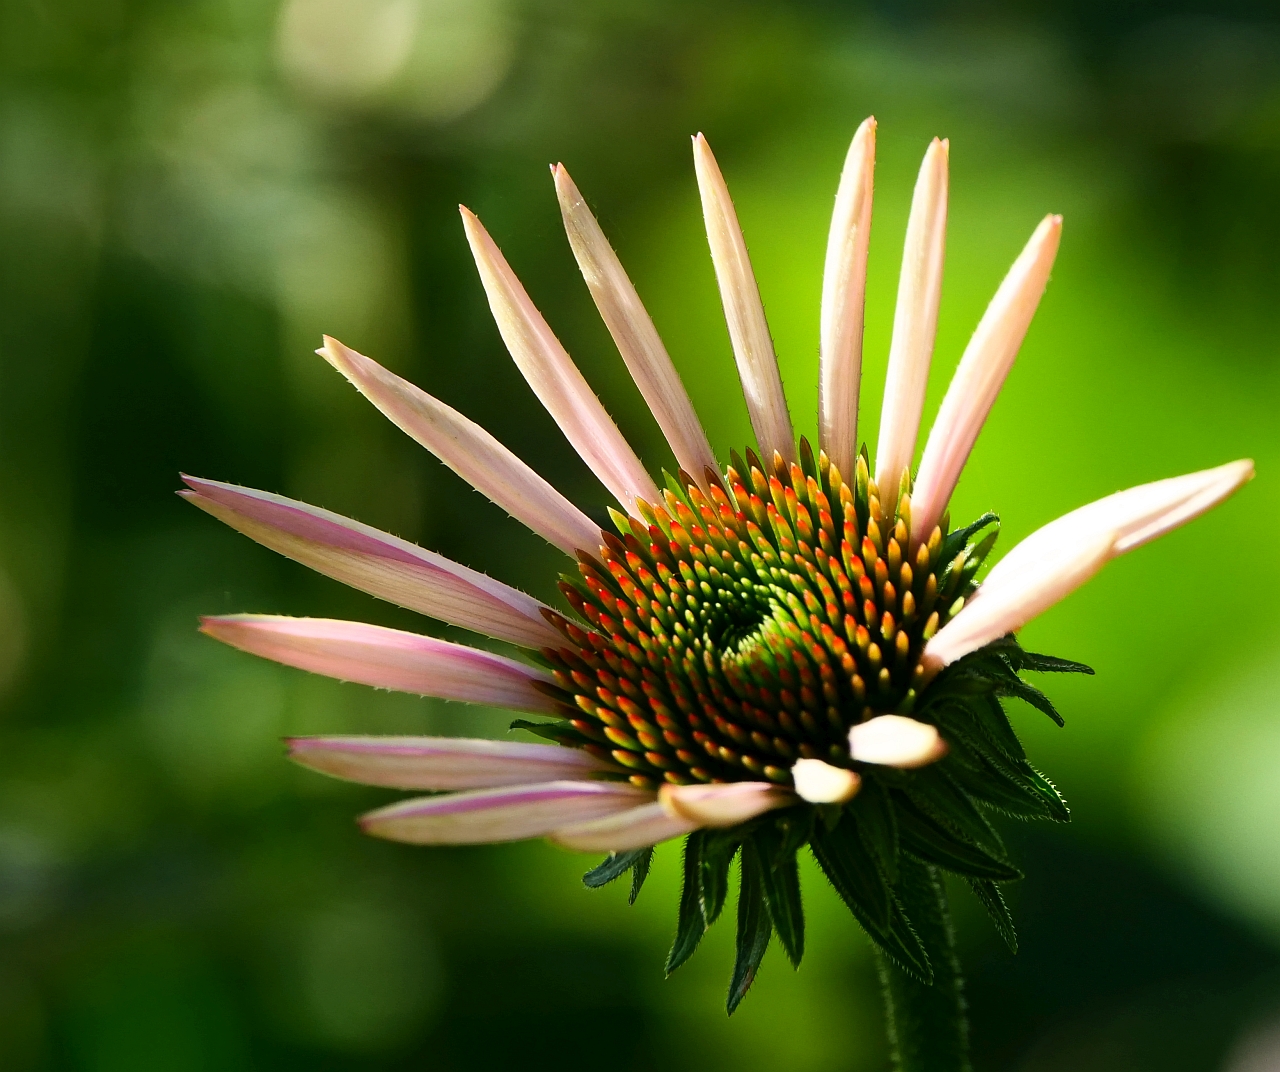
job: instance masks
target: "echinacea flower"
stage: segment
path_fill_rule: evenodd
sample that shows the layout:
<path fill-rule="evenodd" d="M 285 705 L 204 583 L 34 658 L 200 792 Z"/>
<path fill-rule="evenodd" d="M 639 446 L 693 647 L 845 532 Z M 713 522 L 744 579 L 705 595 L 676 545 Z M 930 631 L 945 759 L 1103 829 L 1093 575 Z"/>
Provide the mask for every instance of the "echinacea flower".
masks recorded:
<path fill-rule="evenodd" d="M 356 782 L 425 792 L 362 817 L 366 832 L 425 846 L 545 837 L 568 848 L 610 854 L 585 880 L 594 887 L 631 872 L 634 899 L 658 843 L 684 836 L 684 889 L 668 971 L 686 960 L 726 902 L 731 861 L 739 858 L 738 951 L 728 1008 L 744 996 L 773 933 L 798 965 L 805 937 L 796 853 L 806 846 L 868 934 L 902 971 L 928 982 L 950 952 L 936 869 L 962 874 L 1012 944 L 1012 926 L 998 884 L 1020 878 L 988 816 L 994 812 L 1066 821 L 1067 805 L 1030 763 L 1001 703 L 1013 696 L 1059 718 L 1024 671 L 1090 671 L 1082 665 L 1023 651 L 1015 631 L 1095 574 L 1107 561 L 1209 510 L 1253 475 L 1244 460 L 1124 491 L 1067 514 L 1019 543 L 978 582 L 1000 526 L 993 513 L 953 529 L 947 504 L 1042 296 L 1058 249 L 1061 217 L 1043 219 L 992 299 L 961 360 L 912 478 L 939 305 L 948 196 L 948 142 L 935 140 L 924 156 L 907 229 L 876 458 L 857 448 L 864 289 L 871 213 L 875 123 L 868 119 L 853 138 L 836 198 L 822 285 L 818 452 L 795 435 L 749 254 L 725 183 L 705 138 L 694 138 L 694 158 L 714 269 L 756 443 L 723 465 L 714 454 L 676 370 L 623 267 L 563 166 L 552 169 L 570 245 L 607 327 L 679 463 L 660 487 L 624 439 L 478 219 L 463 207 L 463 224 L 498 328 L 521 373 L 612 498 L 613 531 L 604 531 L 489 434 L 452 408 L 330 337 L 318 352 L 392 421 L 497 504 L 573 559 L 577 573 L 559 585 L 566 604 L 555 609 L 461 564 L 341 516 L 262 491 L 191 477 L 182 495 L 256 541 L 367 593 L 521 649 L 523 658 L 363 623 L 253 615 L 207 618 L 203 630 L 228 644 L 297 668 L 371 686 L 504 707 L 535 717 L 512 723 L 551 744 L 423 737 L 327 737 L 290 740 L 290 757 L 309 768 Z"/>

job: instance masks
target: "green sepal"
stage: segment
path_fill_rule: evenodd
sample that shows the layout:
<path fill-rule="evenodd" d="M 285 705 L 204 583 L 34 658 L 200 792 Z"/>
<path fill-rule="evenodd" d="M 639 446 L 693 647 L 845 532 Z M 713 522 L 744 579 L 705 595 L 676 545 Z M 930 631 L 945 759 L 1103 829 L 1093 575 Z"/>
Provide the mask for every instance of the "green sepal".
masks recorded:
<path fill-rule="evenodd" d="M 786 832 L 774 824 L 766 824 L 755 832 L 751 840 L 760 868 L 763 894 L 770 918 L 789 959 L 794 967 L 799 967 L 804 951 L 804 918 L 796 855 L 799 846 L 787 844 Z"/>
<path fill-rule="evenodd" d="M 634 863 L 632 869 L 632 884 L 628 899 L 628 905 L 634 905 L 649 873 L 654 853 L 653 846 L 640 850 L 641 855 Z"/>
<path fill-rule="evenodd" d="M 973 843 L 997 859 L 1005 859 L 1006 852 L 1003 842 L 969 796 L 948 774 L 946 769 L 953 763 L 945 761 L 918 770 L 904 790 L 920 810 L 930 815 L 939 826 L 953 829 L 964 839 Z"/>
<path fill-rule="evenodd" d="M 1012 696 L 1023 700 L 1033 707 L 1045 714 L 1060 727 L 1065 726 L 1065 721 L 1051 701 L 1042 691 L 1024 681 L 1012 673 L 1009 678 L 1002 682 L 998 690 L 999 695 Z"/>
<path fill-rule="evenodd" d="M 524 719 L 516 719 L 509 724 L 509 729 L 526 731 L 542 738 L 567 747 L 580 748 L 592 741 L 566 721 L 536 722 Z"/>
<path fill-rule="evenodd" d="M 1012 916 L 998 886 L 992 881 L 966 876 L 966 880 L 980 903 L 988 914 L 997 932 L 1011 952 L 1015 955 L 1019 949 L 1016 931 Z"/>
<path fill-rule="evenodd" d="M 1011 882 L 1023 877 L 1022 873 L 1005 860 L 997 858 L 981 848 L 962 839 L 938 823 L 929 815 L 918 808 L 905 793 L 894 791 L 893 795 L 896 807 L 902 847 L 922 859 L 963 875 Z"/>
<path fill-rule="evenodd" d="M 666 487 L 681 503 L 692 510 L 692 507 L 689 501 L 687 487 L 683 486 L 680 480 L 672 475 L 664 468 L 662 473 Z"/>
<path fill-rule="evenodd" d="M 669 975 L 693 954 L 708 926 L 704 915 L 701 876 L 702 853 L 705 836 L 703 831 L 699 830 L 689 834 L 685 841 L 683 859 L 683 880 L 678 913 L 677 933 L 666 963 L 666 973 Z"/>
<path fill-rule="evenodd" d="M 651 853 L 652 849 L 648 848 L 616 853 L 612 853 L 598 865 L 583 876 L 584 885 L 592 889 L 599 888 L 615 880 L 628 871 L 647 853 Z"/>
<path fill-rule="evenodd" d="M 837 824 L 829 830 L 820 824 L 815 825 L 810 845 L 818 863 L 841 897 L 865 929 L 875 938 L 887 934 L 892 912 L 892 901 L 888 884 L 875 859 L 859 835 L 857 820 L 851 810 L 846 808 Z"/>
<path fill-rule="evenodd" d="M 806 436 L 801 436 L 799 440 L 799 461 L 801 469 L 805 476 L 813 479 L 821 485 L 821 479 L 816 460 L 810 444 Z"/>
<path fill-rule="evenodd" d="M 897 825 L 888 791 L 878 779 L 866 777 L 858 795 L 849 806 L 857 821 L 857 831 L 864 844 L 875 857 L 880 869 L 891 885 L 898 880 L 898 861 L 899 847 Z"/>
<path fill-rule="evenodd" d="M 772 933 L 770 914 L 765 903 L 764 869 L 753 839 L 743 843 L 737 918 L 736 955 L 726 1007 L 731 1016 L 754 981 Z"/>
<path fill-rule="evenodd" d="M 968 792 L 990 806 L 1020 818 L 1045 818 L 1059 822 L 1070 822 L 1070 812 L 1065 802 L 1048 780 L 1025 761 L 1015 760 L 990 747 L 989 743 L 967 733 L 953 732 L 950 737 L 952 753 L 948 771 Z"/>
<path fill-rule="evenodd" d="M 992 523 L 999 524 L 1000 519 L 998 515 L 992 512 L 987 512 L 972 523 L 947 535 L 941 545 L 937 561 L 938 567 L 947 567 L 967 544 L 971 536 Z M 939 577 L 939 583 L 944 581 L 945 577 Z M 926 533 L 923 538 L 928 538 Z"/>
<path fill-rule="evenodd" d="M 703 831 L 703 841 L 698 873 L 699 887 L 703 916 L 707 927 L 714 923 L 721 913 L 727 897 L 729 871 L 732 860 L 741 842 L 742 834 L 735 828 L 711 829 Z"/>

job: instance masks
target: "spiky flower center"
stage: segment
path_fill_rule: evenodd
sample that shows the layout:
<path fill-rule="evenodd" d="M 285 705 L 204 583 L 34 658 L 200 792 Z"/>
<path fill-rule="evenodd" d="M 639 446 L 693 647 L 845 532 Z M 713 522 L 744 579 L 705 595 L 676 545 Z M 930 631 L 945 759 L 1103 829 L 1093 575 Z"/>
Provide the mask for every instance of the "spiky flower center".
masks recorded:
<path fill-rule="evenodd" d="M 604 533 L 599 558 L 579 552 L 579 577 L 565 577 L 560 588 L 589 628 L 554 616 L 571 646 L 545 650 L 567 705 L 576 744 L 632 770 L 630 781 L 641 786 L 764 779 L 790 785 L 790 766 L 801 757 L 853 768 L 848 741 L 849 728 L 878 714 L 911 712 L 927 679 L 920 660 L 927 640 L 959 610 L 974 590 L 974 575 L 995 539 L 994 531 L 975 547 L 967 543 L 973 533 L 996 520 L 993 515 L 948 536 L 946 519 L 930 533 L 913 533 L 906 479 L 892 511 L 887 511 L 862 453 L 852 483 L 802 439 L 799 464 L 787 465 L 777 453 L 768 467 L 749 449 L 745 463 L 736 453 L 724 478 L 708 469 L 702 488 L 685 472 L 667 481 L 663 504 L 638 504 L 644 522 L 614 513 L 619 534 Z"/>

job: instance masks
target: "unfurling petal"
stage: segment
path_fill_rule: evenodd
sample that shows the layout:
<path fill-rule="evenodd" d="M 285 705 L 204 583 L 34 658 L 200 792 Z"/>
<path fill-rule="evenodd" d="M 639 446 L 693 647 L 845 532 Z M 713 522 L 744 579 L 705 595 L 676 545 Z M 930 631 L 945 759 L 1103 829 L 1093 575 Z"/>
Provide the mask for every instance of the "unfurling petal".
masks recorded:
<path fill-rule="evenodd" d="M 635 382 L 668 441 L 679 465 L 701 485 L 705 484 L 704 468 L 718 471 L 718 463 L 688 395 L 652 321 L 610 243 L 562 163 L 552 169 L 567 236 L 592 297 Z"/>
<path fill-rule="evenodd" d="M 360 823 L 366 833 L 396 841 L 428 845 L 504 842 L 542 836 L 565 826 L 601 818 L 653 800 L 653 794 L 622 783 L 591 781 L 556 781 L 406 800 L 361 816 Z"/>
<path fill-rule="evenodd" d="M 489 499 L 542 538 L 572 556 L 579 549 L 593 551 L 601 544 L 599 527 L 487 431 L 442 402 L 335 339 L 324 336 L 325 346 L 318 351 L 391 421 Z"/>
<path fill-rule="evenodd" d="M 548 674 L 508 658 L 443 640 L 359 622 L 264 615 L 237 615 L 202 618 L 201 631 L 234 647 L 303 670 L 374 687 L 538 713 L 557 713 L 557 703 L 534 686 L 552 683 Z"/>
<path fill-rule="evenodd" d="M 947 746 L 934 726 L 902 716 L 889 714 L 878 716 L 854 726 L 849 732 L 850 754 L 856 761 L 908 769 L 922 767 L 940 759 L 947 753 Z"/>
<path fill-rule="evenodd" d="M 748 820 L 767 811 L 796 803 L 796 795 L 788 789 L 766 782 L 735 782 L 722 784 L 664 785 L 659 789 L 659 800 L 670 816 L 688 820 L 701 826 L 726 827 Z"/>
<path fill-rule="evenodd" d="M 902 475 L 910 469 L 914 455 L 935 338 L 943 268 L 948 197 L 948 141 L 935 139 L 926 152 L 915 187 L 905 241 L 878 440 L 875 477 L 886 516 L 892 516 Z"/>
<path fill-rule="evenodd" d="M 460 205 L 465 231 L 499 331 L 514 361 L 532 389 L 576 451 L 627 512 L 634 512 L 636 498 L 657 502 L 656 486 L 524 289 L 491 237 L 472 212 Z"/>
<path fill-rule="evenodd" d="M 459 790 L 531 784 L 562 779 L 582 779 L 593 773 L 615 768 L 583 751 L 554 745 L 462 738 L 357 736 L 290 738 L 287 743 L 289 757 L 301 765 L 334 777 L 364 784 L 414 790 Z"/>
<path fill-rule="evenodd" d="M 1042 221 L 1003 281 L 980 322 L 958 366 L 925 447 L 911 499 L 912 532 L 926 539 L 942 516 L 965 463 L 1020 348 L 1046 286 L 1058 248 L 1061 230 L 1061 216 L 1049 215 Z"/>
<path fill-rule="evenodd" d="M 837 804 L 851 800 L 861 788 L 861 778 L 857 773 L 846 768 L 836 767 L 816 759 L 798 759 L 791 770 L 796 792 L 801 798 L 810 803 Z"/>
<path fill-rule="evenodd" d="M 719 168 L 702 133 L 693 138 L 694 159 L 709 244 L 729 332 L 751 423 L 763 458 L 771 459 L 776 450 L 788 463 L 796 461 L 795 437 L 764 309 L 734 206 Z"/>
<path fill-rule="evenodd" d="M 1020 555 L 1017 567 L 996 575 L 995 569 L 971 601 L 926 644 L 921 661 L 927 672 L 933 672 L 1017 629 L 1065 597 L 1093 576 L 1112 557 L 1116 534 L 1113 530 L 1089 533 L 1078 540 L 1066 542 L 1044 542 L 1037 549 L 1041 553 Z"/>
<path fill-rule="evenodd" d="M 684 818 L 671 816 L 661 803 L 650 803 L 596 820 L 564 827 L 549 833 L 548 839 L 569 849 L 586 852 L 621 852 L 650 846 L 692 832 L 702 824 Z"/>
<path fill-rule="evenodd" d="M 838 190 L 828 238 L 823 278 L 820 326 L 819 446 L 843 474 L 853 474 L 857 449 L 857 422 L 862 361 L 865 285 L 873 193 L 876 122 L 872 116 L 861 123 L 848 150 Z"/>
<path fill-rule="evenodd" d="M 272 494 L 210 480 L 183 476 L 191 491 L 178 493 L 197 506 L 260 543 L 345 584 L 420 613 L 524 647 L 558 646 L 561 637 L 541 616 L 544 604 L 502 583 L 416 545 L 328 511 Z"/>

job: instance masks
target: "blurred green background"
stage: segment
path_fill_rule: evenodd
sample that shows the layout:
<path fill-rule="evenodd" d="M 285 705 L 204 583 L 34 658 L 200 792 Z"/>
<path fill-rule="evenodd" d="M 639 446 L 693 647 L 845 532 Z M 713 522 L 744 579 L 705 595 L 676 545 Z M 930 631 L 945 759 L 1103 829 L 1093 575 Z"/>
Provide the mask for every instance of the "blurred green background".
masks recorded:
<path fill-rule="evenodd" d="M 512 367 L 492 324 L 455 213 L 460 200 L 479 213 L 623 429 L 655 470 L 670 457 L 591 306 L 560 229 L 547 163 L 564 160 L 624 257 L 722 454 L 750 438 L 702 231 L 687 136 L 705 130 L 737 198 L 801 431 L 815 429 L 817 309 L 828 214 L 847 141 L 864 115 L 880 119 L 861 435 L 874 443 L 905 213 L 920 153 L 935 133 L 953 139 L 948 267 L 926 428 L 966 340 L 1004 271 L 1045 211 L 1066 215 L 1059 265 L 1031 333 L 956 496 L 956 517 L 999 510 L 1006 546 L 1063 511 L 1124 486 L 1253 455 L 1261 478 L 1214 514 L 1123 561 L 1026 630 L 1027 646 L 1092 663 L 1097 678 L 1051 682 L 1068 727 L 1019 709 L 1015 724 L 1075 809 L 1072 826 L 1008 829 L 1029 878 L 1013 892 L 1023 951 L 1008 956 L 965 891 L 955 897 L 979 1071 L 1280 1069 L 1280 560 L 1263 537 L 1280 518 L 1280 254 L 1280 14 L 1274 4 L 1068 0 L 1007 4 L 508 0 L 3 0 L 0 19 L 0 1066 L 7 1070 L 469 1069 L 882 1069 L 888 1065 L 868 944 L 815 871 L 806 871 L 811 953 L 797 974 L 774 949 L 736 1017 L 723 1015 L 733 925 L 721 923 L 692 962 L 664 982 L 661 963 L 674 927 L 677 853 L 665 849 L 636 908 L 618 887 L 588 893 L 577 878 L 593 861 L 539 844 L 423 851 L 361 838 L 352 816 L 391 797 L 295 770 L 281 759 L 281 735 L 339 731 L 502 735 L 503 713 L 370 691 L 275 667 L 197 636 L 196 614 L 246 610 L 360 618 L 427 631 L 437 626 L 319 578 L 228 531 L 173 497 L 179 470 L 277 491 L 383 526 L 552 600 L 559 558 L 387 424 L 312 352 L 323 330 L 370 354 L 479 421 L 598 516 L 606 499 Z"/>

